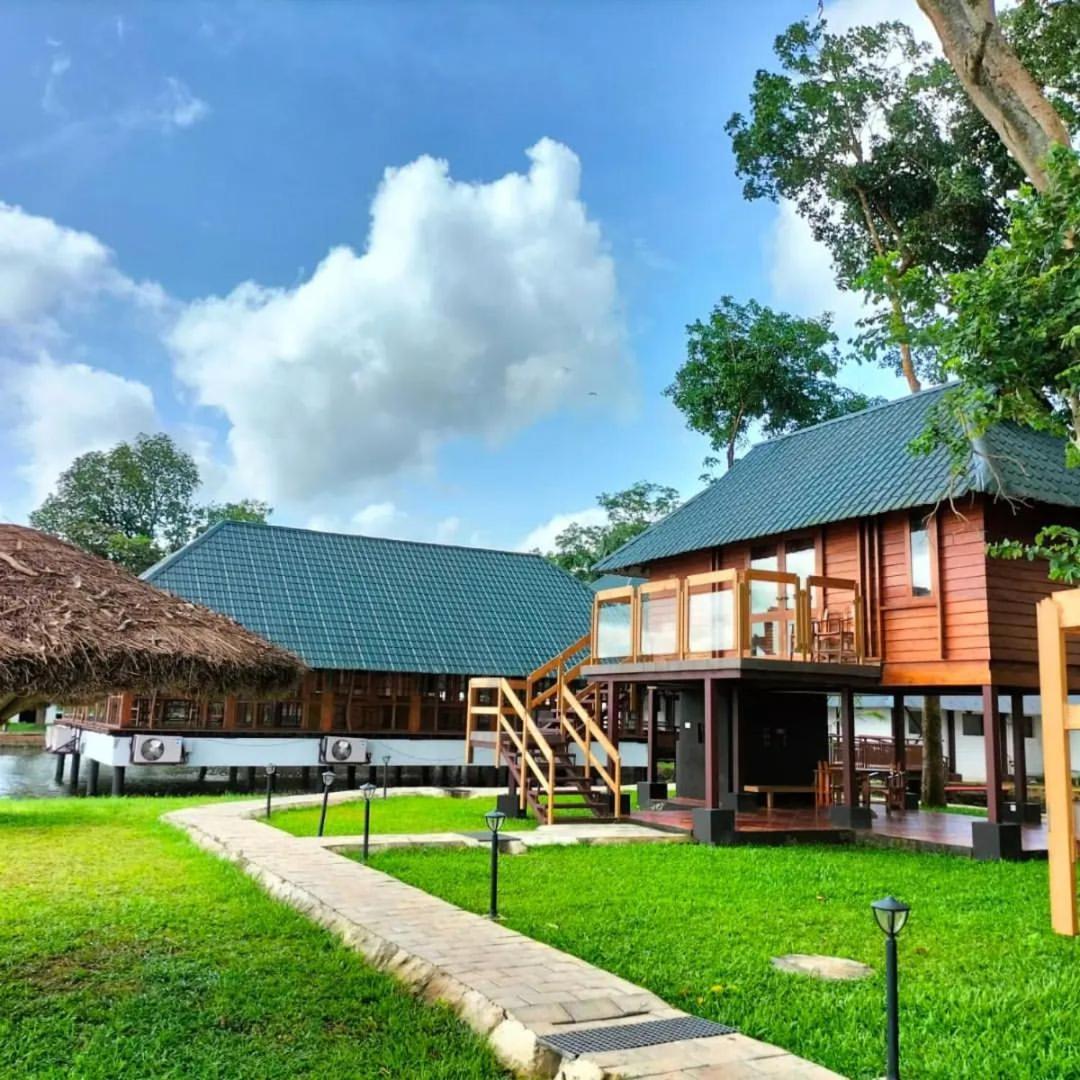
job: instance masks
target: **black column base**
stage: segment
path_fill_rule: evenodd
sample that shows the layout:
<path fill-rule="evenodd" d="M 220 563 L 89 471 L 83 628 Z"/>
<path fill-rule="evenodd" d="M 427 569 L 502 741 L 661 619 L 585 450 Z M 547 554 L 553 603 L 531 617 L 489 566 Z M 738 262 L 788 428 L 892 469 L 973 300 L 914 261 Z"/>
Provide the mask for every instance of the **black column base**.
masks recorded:
<path fill-rule="evenodd" d="M 124 795 L 125 777 L 125 766 L 113 766 L 111 773 L 111 791 L 112 795 L 118 797 Z"/>
<path fill-rule="evenodd" d="M 874 815 L 871 809 L 867 807 L 852 807 L 840 805 L 831 807 L 829 813 L 830 822 L 838 827 L 854 829 L 867 829 L 871 827 Z"/>
<path fill-rule="evenodd" d="M 722 809 L 694 808 L 692 816 L 694 839 L 700 843 L 717 846 L 735 844 L 736 838 L 735 811 Z"/>
<path fill-rule="evenodd" d="M 651 803 L 666 800 L 668 796 L 668 783 L 659 781 L 645 781 L 637 783 L 636 788 L 638 807 L 647 808 Z"/>
<path fill-rule="evenodd" d="M 719 800 L 721 809 L 740 812 L 749 812 L 759 809 L 761 804 L 757 795 L 745 792 L 728 792 L 720 792 Z"/>
<path fill-rule="evenodd" d="M 631 801 L 629 793 L 620 793 L 620 815 L 628 815 L 631 811 Z M 614 813 L 615 802 L 614 801 L 614 793 L 610 791 L 604 791 L 605 802 L 610 812 Z"/>
<path fill-rule="evenodd" d="M 1042 808 L 1039 802 L 1026 802 L 1019 807 L 1019 814 L 1016 803 L 1007 803 L 1002 811 L 1002 820 L 1008 822 L 1016 822 L 1034 824 L 1041 824 L 1042 814 Z"/>
<path fill-rule="evenodd" d="M 973 858 L 981 861 L 1004 860 L 1020 860 L 1023 856 L 1021 828 L 1017 823 L 978 821 L 972 823 Z"/>
<path fill-rule="evenodd" d="M 904 806 L 905 810 L 918 810 L 920 806 L 920 797 L 918 793 L 909 791 L 905 793 Z"/>
<path fill-rule="evenodd" d="M 508 818 L 521 819 L 528 817 L 528 811 L 521 809 L 518 794 L 501 793 L 497 795 L 496 805 L 496 809 L 505 814 Z"/>

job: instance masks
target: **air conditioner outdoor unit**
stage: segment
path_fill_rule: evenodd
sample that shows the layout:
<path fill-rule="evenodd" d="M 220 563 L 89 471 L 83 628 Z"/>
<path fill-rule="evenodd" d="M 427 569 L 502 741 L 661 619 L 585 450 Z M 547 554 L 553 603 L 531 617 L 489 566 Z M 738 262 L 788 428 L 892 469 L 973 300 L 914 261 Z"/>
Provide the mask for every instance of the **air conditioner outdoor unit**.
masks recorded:
<path fill-rule="evenodd" d="M 348 736 L 324 736 L 320 742 L 320 763 L 332 765 L 354 765 L 367 763 L 370 759 L 367 739 Z"/>
<path fill-rule="evenodd" d="M 77 730 L 70 725 L 53 723 L 46 728 L 46 750 L 55 753 L 70 749 L 72 741 L 77 737 Z"/>
<path fill-rule="evenodd" d="M 132 737 L 131 750 L 131 763 L 135 765 L 162 765 L 183 763 L 184 759 L 183 737 L 179 736 L 159 735 L 136 735 Z"/>

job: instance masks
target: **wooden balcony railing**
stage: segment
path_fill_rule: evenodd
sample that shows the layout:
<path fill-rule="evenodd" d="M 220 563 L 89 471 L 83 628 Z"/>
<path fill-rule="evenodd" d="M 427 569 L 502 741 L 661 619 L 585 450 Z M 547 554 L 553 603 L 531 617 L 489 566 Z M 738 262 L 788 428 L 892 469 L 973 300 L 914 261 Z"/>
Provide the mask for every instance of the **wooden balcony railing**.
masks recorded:
<path fill-rule="evenodd" d="M 861 663 L 866 659 L 863 606 L 859 584 L 854 580 L 816 575 L 801 578 L 796 574 L 750 569 L 727 569 L 599 591 L 594 600 L 591 649 L 594 663 L 754 657 L 821 662 Z"/>

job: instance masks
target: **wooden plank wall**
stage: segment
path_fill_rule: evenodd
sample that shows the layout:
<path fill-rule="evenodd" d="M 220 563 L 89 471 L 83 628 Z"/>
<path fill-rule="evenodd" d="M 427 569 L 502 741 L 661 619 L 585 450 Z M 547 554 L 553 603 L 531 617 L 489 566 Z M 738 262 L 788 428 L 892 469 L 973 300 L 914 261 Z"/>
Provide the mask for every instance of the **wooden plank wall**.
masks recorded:
<path fill-rule="evenodd" d="M 1049 580 L 1047 562 L 1041 561 L 988 559 L 987 566 L 991 657 L 995 668 L 1008 668 L 1017 665 L 1034 668 L 1038 661 L 1035 605 L 1040 599 L 1067 586 Z M 1011 507 L 1002 500 L 986 506 L 987 536 L 991 541 L 1008 538 L 1030 541 L 1039 528 L 1052 523 L 1080 527 L 1080 512 L 1066 508 L 1032 507 Z M 1080 642 L 1069 642 L 1069 666 L 1080 664 Z"/>

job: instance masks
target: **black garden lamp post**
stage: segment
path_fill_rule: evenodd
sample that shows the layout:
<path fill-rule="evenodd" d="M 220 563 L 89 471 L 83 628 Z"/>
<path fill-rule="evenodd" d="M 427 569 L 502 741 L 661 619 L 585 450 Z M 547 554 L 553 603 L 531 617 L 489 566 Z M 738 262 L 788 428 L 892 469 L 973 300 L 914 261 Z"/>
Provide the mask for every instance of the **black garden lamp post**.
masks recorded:
<path fill-rule="evenodd" d="M 383 769 L 383 798 L 387 798 L 388 780 L 388 769 L 391 758 L 389 754 L 382 757 Z"/>
<path fill-rule="evenodd" d="M 277 767 L 273 764 L 267 764 L 265 768 L 266 784 L 266 816 L 268 820 L 271 815 L 271 798 L 272 794 L 273 780 Z"/>
<path fill-rule="evenodd" d="M 489 918 L 496 919 L 498 914 L 498 871 L 499 843 L 498 834 L 506 819 L 506 815 L 502 811 L 493 810 L 485 813 L 485 820 L 491 835 L 491 852 L 490 895 Z"/>
<path fill-rule="evenodd" d="M 369 847 L 371 801 L 377 789 L 373 783 L 369 782 L 363 785 L 360 789 L 364 799 L 364 826 L 363 837 L 362 858 L 365 863 L 368 861 Z"/>
<path fill-rule="evenodd" d="M 899 1026 L 898 1003 L 897 939 L 909 918 L 910 907 L 893 897 L 889 896 L 871 904 L 875 919 L 886 938 L 886 998 L 887 1020 L 887 1063 L 886 1080 L 899 1080 Z"/>
<path fill-rule="evenodd" d="M 324 832 L 328 806 L 328 798 L 330 789 L 336 778 L 335 773 L 331 770 L 327 770 L 322 773 L 321 777 L 323 784 L 323 796 L 317 836 L 322 837 Z"/>

